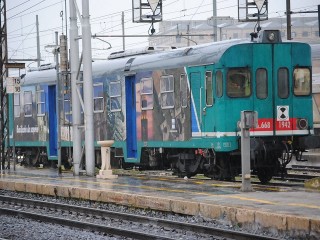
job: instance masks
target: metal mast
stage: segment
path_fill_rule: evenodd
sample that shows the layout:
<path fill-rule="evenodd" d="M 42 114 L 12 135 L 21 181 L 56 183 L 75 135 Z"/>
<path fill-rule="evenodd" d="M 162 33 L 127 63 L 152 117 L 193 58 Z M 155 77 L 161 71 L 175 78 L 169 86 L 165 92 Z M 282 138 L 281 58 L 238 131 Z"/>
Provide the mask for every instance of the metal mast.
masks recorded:
<path fill-rule="evenodd" d="M 1 140 L 0 149 L 1 169 L 5 169 L 5 162 L 8 152 L 6 152 L 5 146 L 6 141 L 9 141 L 9 137 L 8 135 L 9 131 L 8 112 L 8 100 L 4 86 L 4 81 L 8 74 L 5 65 L 8 59 L 7 56 L 7 35 L 6 12 L 6 0 L 0 0 L 1 9 L 0 18 L 0 134 Z"/>
<path fill-rule="evenodd" d="M 40 41 L 39 30 L 39 26 L 38 15 L 36 15 L 36 21 L 37 37 L 37 66 L 40 67 L 41 56 L 40 49 Z"/>
<path fill-rule="evenodd" d="M 71 99 L 72 105 L 72 129 L 73 151 L 73 155 L 74 175 L 79 177 L 80 171 L 80 164 L 82 148 L 81 143 L 81 131 L 80 127 L 81 123 L 81 107 L 79 97 L 77 93 L 77 89 L 78 81 L 77 77 L 78 75 L 78 69 L 80 69 L 79 52 L 79 41 L 77 40 L 78 36 L 77 16 L 75 2 L 72 0 L 69 1 L 70 11 L 70 31 L 69 35 L 70 41 L 70 65 L 71 79 L 72 101 Z"/>
<path fill-rule="evenodd" d="M 84 104 L 85 126 L 85 145 L 86 167 L 86 172 L 88 176 L 95 176 L 95 166 L 94 143 L 93 115 L 93 91 L 92 68 L 91 38 L 90 16 L 89 13 L 89 0 L 82 0 L 82 35 L 83 57 L 83 82 Z"/>

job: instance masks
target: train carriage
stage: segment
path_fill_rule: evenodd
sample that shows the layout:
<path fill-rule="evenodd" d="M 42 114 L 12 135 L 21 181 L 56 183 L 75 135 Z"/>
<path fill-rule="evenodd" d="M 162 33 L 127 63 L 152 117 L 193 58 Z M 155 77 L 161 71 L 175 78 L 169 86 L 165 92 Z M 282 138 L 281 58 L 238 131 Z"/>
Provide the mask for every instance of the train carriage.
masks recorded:
<path fill-rule="evenodd" d="M 108 61 L 93 62 L 95 140 L 114 139 L 114 158 L 119 158 L 124 165 L 129 164 L 155 168 L 173 168 L 179 176 L 193 176 L 198 173 L 202 173 L 209 177 L 219 179 L 233 179 L 241 170 L 240 128 L 239 130 L 240 112 L 244 110 L 256 111 L 258 115 L 258 126 L 250 130 L 251 140 L 251 167 L 262 182 L 267 182 L 289 162 L 293 154 L 298 156 L 309 147 L 318 147 L 319 141 L 313 135 L 311 84 L 312 69 L 311 64 L 311 52 L 309 44 L 290 42 L 282 42 L 279 31 L 267 30 L 262 32 L 257 42 L 238 40 L 232 40 L 166 51 L 155 51 L 149 54 L 133 54 L 117 53 L 110 56 Z M 15 129 L 16 145 L 24 148 L 45 146 L 44 150 L 52 159 L 58 136 L 52 134 L 56 126 L 55 117 L 55 104 L 49 101 L 55 98 L 54 88 L 56 76 L 47 74 L 49 70 L 36 73 L 27 74 L 24 78 L 20 102 L 23 106 L 20 116 L 15 113 Z M 64 108 L 60 115 L 67 123 L 72 123 L 70 101 L 65 93 Z M 26 115 L 28 102 L 25 95 L 29 87 L 33 87 L 33 114 Z M 18 130 L 20 126 L 38 128 L 38 133 L 26 133 Z M 61 134 L 65 136 L 62 146 L 66 148 L 72 139 L 70 134 Z M 43 116 L 39 116 L 39 106 L 43 105 Z M 41 81 L 39 75 L 46 77 L 47 81 Z M 39 101 L 42 92 L 45 103 Z M 64 125 L 60 131 L 67 132 Z M 17 108 L 17 104 L 11 107 Z"/>

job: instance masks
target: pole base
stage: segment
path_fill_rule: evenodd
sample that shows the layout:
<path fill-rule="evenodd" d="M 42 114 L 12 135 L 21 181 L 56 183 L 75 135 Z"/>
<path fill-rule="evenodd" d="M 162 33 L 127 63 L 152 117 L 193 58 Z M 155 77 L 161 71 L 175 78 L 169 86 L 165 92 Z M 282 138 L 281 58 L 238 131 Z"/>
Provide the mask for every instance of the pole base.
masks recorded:
<path fill-rule="evenodd" d="M 99 174 L 96 177 L 100 179 L 113 179 L 118 178 L 118 175 L 114 175 L 112 172 L 112 170 L 99 170 Z"/>

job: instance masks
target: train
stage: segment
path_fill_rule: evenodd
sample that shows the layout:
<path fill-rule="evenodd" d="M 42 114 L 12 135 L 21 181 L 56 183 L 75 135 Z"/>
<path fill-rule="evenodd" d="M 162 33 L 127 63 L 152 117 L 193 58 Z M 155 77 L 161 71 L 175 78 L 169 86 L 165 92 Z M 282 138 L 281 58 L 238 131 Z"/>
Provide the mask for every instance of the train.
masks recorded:
<path fill-rule="evenodd" d="M 171 169 L 180 177 L 190 177 L 201 174 L 212 179 L 225 180 L 233 180 L 241 171 L 240 117 L 241 111 L 255 111 L 258 115 L 257 126 L 250 128 L 250 157 L 252 173 L 257 175 L 262 184 L 269 182 L 273 176 L 284 171 L 293 156 L 302 160 L 302 154 L 310 148 L 316 148 L 320 146 L 319 136 L 314 135 L 312 88 L 312 58 L 310 45 L 298 42 L 282 42 L 280 30 L 265 30 L 260 32 L 259 37 L 253 41 L 237 39 L 173 49 L 150 47 L 140 51 L 124 51 L 113 53 L 105 60 L 92 62 L 94 129 L 96 160 L 96 167 L 100 164 L 100 149 L 97 142 L 103 140 L 114 140 L 112 147 L 112 163 L 123 168 L 136 166 L 143 169 Z M 60 130 L 61 140 L 62 163 L 72 165 L 72 109 L 70 83 L 66 80 L 63 86 L 63 105 L 58 114 L 56 105 L 57 89 L 57 74 L 55 68 L 45 70 L 28 72 L 21 77 L 21 92 L 13 94 L 9 101 L 10 115 L 14 120 L 10 127 L 10 147 L 14 146 L 18 159 L 28 159 L 29 165 L 41 162 L 57 162 L 57 140 Z M 62 122 L 61 128 L 57 129 L 57 116 L 61 116 Z"/>

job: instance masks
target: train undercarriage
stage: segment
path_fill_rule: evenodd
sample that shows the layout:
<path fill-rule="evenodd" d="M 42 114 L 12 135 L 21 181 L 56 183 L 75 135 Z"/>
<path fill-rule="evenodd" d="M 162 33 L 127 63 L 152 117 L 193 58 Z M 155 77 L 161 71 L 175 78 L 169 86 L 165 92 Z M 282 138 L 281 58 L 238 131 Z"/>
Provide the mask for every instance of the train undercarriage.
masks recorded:
<path fill-rule="evenodd" d="M 143 149 L 141 165 L 143 167 L 147 167 L 167 169 L 172 169 L 178 177 L 187 177 L 189 178 L 198 174 L 204 174 L 206 177 L 217 180 L 224 180 L 233 181 L 241 172 L 241 151 L 239 150 L 228 152 L 217 152 L 213 149 L 168 149 L 161 149 L 161 154 L 158 149 L 149 149 Z M 267 183 L 271 180 L 273 176 L 278 175 L 284 176 L 286 173 L 286 167 L 290 162 L 293 156 L 299 161 L 302 161 L 302 155 L 305 150 L 306 149 L 295 146 L 292 141 L 287 139 L 263 139 L 255 138 L 251 140 L 251 163 L 252 175 L 256 175 L 262 183 Z"/>
<path fill-rule="evenodd" d="M 233 181 L 241 172 L 241 151 L 237 150 L 230 152 L 217 152 L 213 149 L 177 148 L 143 148 L 141 151 L 141 160 L 139 164 L 127 163 L 124 160 L 122 154 L 118 154 L 117 149 L 113 149 L 111 156 L 111 165 L 115 168 L 130 168 L 137 164 L 140 169 L 171 169 L 179 177 L 192 177 L 198 174 L 202 174 L 207 177 L 212 179 Z M 267 183 L 276 175 L 284 176 L 286 173 L 286 167 L 294 156 L 298 161 L 302 161 L 302 155 L 307 147 L 320 147 L 320 137 L 308 136 L 301 140 L 301 138 L 294 141 L 290 138 L 252 138 L 250 143 L 251 147 L 250 159 L 252 174 L 257 176 L 262 183 Z M 54 166 L 57 162 L 48 159 L 45 147 L 17 147 L 16 152 L 17 162 L 27 166 Z M 72 164 L 72 148 L 62 148 L 62 164 L 66 168 L 71 168 Z M 100 149 L 96 149 L 96 167 L 101 167 L 101 158 Z"/>

